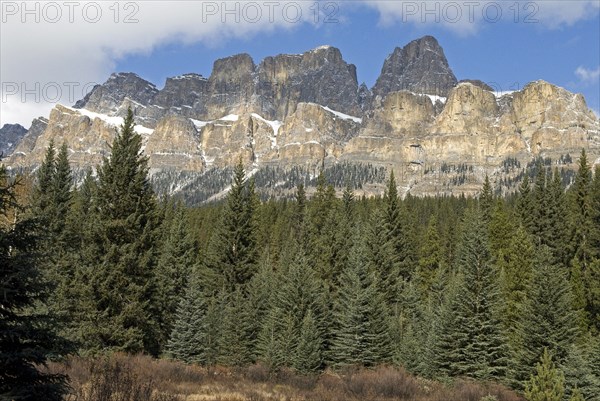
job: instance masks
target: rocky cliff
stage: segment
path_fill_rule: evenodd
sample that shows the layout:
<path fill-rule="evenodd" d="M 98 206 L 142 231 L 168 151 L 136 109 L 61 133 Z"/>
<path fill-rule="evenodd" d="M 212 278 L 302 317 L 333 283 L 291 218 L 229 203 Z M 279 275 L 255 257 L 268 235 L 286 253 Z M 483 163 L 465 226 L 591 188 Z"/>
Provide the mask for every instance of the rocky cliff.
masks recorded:
<path fill-rule="evenodd" d="M 16 147 L 18 143 L 20 143 L 23 138 L 28 130 L 22 126 L 18 124 L 6 124 L 0 128 L 0 156 L 3 157 L 12 153 Z"/>
<path fill-rule="evenodd" d="M 57 105 L 47 119 L 37 119 L 6 163 L 12 168 L 34 169 L 40 163 L 50 140 L 67 143 L 71 151 L 70 160 L 76 170 L 95 166 L 105 155 L 127 108 L 131 107 L 136 113 L 137 131 L 142 135 L 152 174 L 168 182 L 169 190 L 188 188 L 175 181 L 201 180 L 229 167 L 241 158 L 253 174 L 269 176 L 268 185 L 290 185 L 288 172 L 296 168 L 311 175 L 321 169 L 350 168 L 355 180 L 358 169 L 368 166 L 393 168 L 403 190 L 418 195 L 448 193 L 477 194 L 486 173 L 499 185 L 515 184 L 524 167 L 536 157 L 566 160 L 565 155 L 576 157 L 583 147 L 589 151 L 591 160 L 600 162 L 600 122 L 588 108 L 582 96 L 543 81 L 532 82 L 522 90 L 500 96 L 479 80 L 464 80 L 458 84 L 437 41 L 431 37 L 425 37 L 395 50 L 385 62 L 380 78 L 372 89 L 358 85 L 354 66 L 345 62 L 339 50 L 326 45 L 302 54 L 268 57 L 256 65 L 249 55 L 243 54 L 215 61 L 210 78 L 188 74 L 168 79 L 161 90 L 134 74 L 114 74 L 73 107 Z M 375 183 L 367 194 L 380 192 L 383 186 Z M 561 167 L 574 168 L 573 160 Z"/>
<path fill-rule="evenodd" d="M 436 39 L 431 36 L 426 36 L 420 39 L 411 42 L 402 48 L 397 47 L 384 62 L 380 75 L 373 89 L 374 95 L 383 97 L 389 93 L 401 90 L 405 90 L 445 97 L 456 84 L 457 80 L 449 65 L 443 50 Z"/>

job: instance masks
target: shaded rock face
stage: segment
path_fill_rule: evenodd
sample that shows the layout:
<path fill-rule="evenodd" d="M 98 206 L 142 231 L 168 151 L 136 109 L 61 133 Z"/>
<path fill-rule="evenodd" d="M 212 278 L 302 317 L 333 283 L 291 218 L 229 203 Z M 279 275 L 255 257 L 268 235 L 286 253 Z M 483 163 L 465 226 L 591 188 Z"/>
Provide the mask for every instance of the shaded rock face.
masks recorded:
<path fill-rule="evenodd" d="M 266 58 L 259 66 L 257 72 L 257 103 L 255 108 L 269 118 L 282 120 L 286 116 L 294 112 L 297 104 L 309 102 L 320 104 L 350 115 L 361 115 L 358 93 L 358 86 L 355 66 L 344 61 L 339 50 L 329 46 L 324 46 L 299 55 L 282 55 Z"/>
<path fill-rule="evenodd" d="M 21 155 L 26 155 L 30 153 L 34 148 L 36 144 L 38 137 L 42 135 L 46 129 L 48 125 L 49 120 L 43 117 L 39 117 L 33 120 L 30 128 L 16 147 L 13 153 L 13 157 Z"/>
<path fill-rule="evenodd" d="M 155 85 L 141 78 L 137 75 L 133 73 L 116 73 L 111 75 L 104 84 L 95 86 L 89 94 L 83 99 L 75 104 L 74 108 L 84 108 L 96 112 L 106 114 L 116 111 L 126 98 L 142 105 L 150 104 L 158 92 L 158 90 Z"/>
<path fill-rule="evenodd" d="M 12 151 L 16 148 L 17 144 L 21 141 L 27 132 L 25 128 L 19 124 L 5 124 L 0 130 L 0 155 L 3 157 L 12 153 Z"/>
<path fill-rule="evenodd" d="M 384 96 L 391 92 L 403 90 L 446 97 L 451 88 L 457 84 L 457 80 L 450 68 L 443 50 L 435 38 L 429 35 L 408 44 L 403 48 L 396 48 L 393 52 L 385 61 L 380 75 L 373 89 L 374 96 Z"/>

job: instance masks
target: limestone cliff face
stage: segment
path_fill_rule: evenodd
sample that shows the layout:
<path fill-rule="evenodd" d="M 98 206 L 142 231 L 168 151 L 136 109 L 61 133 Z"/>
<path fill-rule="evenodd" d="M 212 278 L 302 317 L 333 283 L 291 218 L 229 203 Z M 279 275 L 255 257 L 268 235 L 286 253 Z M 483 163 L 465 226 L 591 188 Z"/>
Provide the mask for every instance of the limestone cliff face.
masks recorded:
<path fill-rule="evenodd" d="M 33 146 L 21 147 L 8 159 L 7 164 L 13 166 L 26 167 L 30 166 L 34 167 L 40 164 L 44 157 L 45 151 L 52 139 L 58 147 L 64 142 L 68 144 L 70 151 L 69 160 L 75 168 L 84 168 L 88 166 L 94 166 L 101 162 L 103 156 L 110 152 L 110 146 L 116 134 L 116 128 L 106 124 L 101 118 L 92 118 L 82 114 L 77 110 L 58 105 L 51 112 L 46 126 L 42 134 L 37 137 Z"/>
<path fill-rule="evenodd" d="M 294 113 L 286 119 L 279 132 L 277 143 L 279 150 L 277 160 L 283 164 L 296 165 L 321 166 L 325 163 L 329 164 L 333 163 L 341 156 L 344 144 L 358 133 L 360 125 L 359 120 L 341 116 L 319 105 L 312 103 L 299 103 Z"/>
<path fill-rule="evenodd" d="M 190 119 L 178 116 L 170 116 L 161 120 L 149 137 L 145 147 L 145 151 L 149 156 L 149 167 L 156 169 L 176 169 L 179 171 L 195 171 L 199 172 L 203 171 L 205 166 L 200 145 L 200 138 L 195 126 Z"/>
<path fill-rule="evenodd" d="M 105 155 L 128 108 L 133 108 L 152 172 L 171 171 L 200 175 L 208 171 L 233 166 L 240 158 L 252 172 L 266 166 L 288 169 L 294 166 L 308 167 L 311 172 L 340 162 L 365 163 L 394 169 L 402 190 L 418 195 L 446 193 L 477 194 L 486 173 L 496 180 L 515 177 L 501 167 L 506 158 L 516 159 L 523 165 L 537 156 L 550 157 L 554 160 L 567 153 L 575 157 L 585 147 L 593 160 L 600 163 L 600 121 L 588 108 L 583 97 L 543 81 L 532 82 L 521 90 L 498 97 L 482 81 L 466 80 L 457 84 L 439 44 L 433 38 L 425 37 L 395 51 L 386 61 L 380 78 L 373 89 L 358 85 L 354 66 L 345 62 L 339 50 L 325 46 L 297 55 L 281 55 L 267 58 L 257 65 L 247 53 L 217 60 L 208 80 L 195 73 L 169 78 L 161 91 L 134 74 L 113 74 L 106 83 L 96 88 L 73 108 L 57 105 L 47 118 L 36 119 L 11 156 L 3 161 L 10 167 L 32 169 L 41 163 L 50 140 L 59 145 L 64 141 L 70 147 L 70 160 L 75 171 L 97 165 Z M 431 84 L 444 90 L 429 90 Z"/>

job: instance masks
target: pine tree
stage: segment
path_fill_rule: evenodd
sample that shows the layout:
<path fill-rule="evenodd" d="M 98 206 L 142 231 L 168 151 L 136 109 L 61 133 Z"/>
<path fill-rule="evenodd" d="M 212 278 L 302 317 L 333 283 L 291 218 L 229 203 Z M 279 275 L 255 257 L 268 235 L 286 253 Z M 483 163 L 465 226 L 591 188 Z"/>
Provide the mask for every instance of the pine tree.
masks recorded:
<path fill-rule="evenodd" d="M 572 393 L 571 397 L 570 397 L 569 401 L 586 401 L 578 388 L 575 388 Z"/>
<path fill-rule="evenodd" d="M 536 166 L 537 170 L 535 181 L 534 191 L 532 195 L 532 234 L 534 238 L 535 244 L 546 244 L 546 235 L 548 231 L 548 227 L 549 223 L 547 214 L 548 210 L 548 190 L 546 180 L 547 176 L 545 167 L 539 161 Z"/>
<path fill-rule="evenodd" d="M 457 280 L 449 296 L 443 315 L 442 329 L 440 335 L 438 356 L 442 373 L 451 376 L 465 376 L 481 380 L 505 378 L 507 373 L 508 351 L 505 335 L 499 316 L 500 306 L 499 290 L 495 272 L 490 263 L 490 255 L 487 240 L 487 231 L 478 212 L 472 212 L 465 222 L 457 260 Z"/>
<path fill-rule="evenodd" d="M 36 174 L 36 184 L 33 189 L 32 198 L 33 198 L 31 202 L 34 210 L 34 214 L 41 220 L 41 225 L 47 225 L 48 220 L 52 217 L 52 212 L 49 208 L 51 203 L 53 190 L 53 180 L 56 168 L 56 151 L 53 140 L 51 140 L 46 150 L 45 157 Z"/>
<path fill-rule="evenodd" d="M 548 350 L 544 349 L 540 361 L 536 366 L 536 375 L 532 375 L 525 388 L 525 396 L 528 401 L 562 401 L 564 396 L 564 376 L 562 372 L 556 368 Z"/>
<path fill-rule="evenodd" d="M 510 346 L 513 351 L 519 347 L 520 337 L 520 333 L 517 327 L 523 319 L 527 302 L 528 293 L 531 283 L 533 267 L 533 259 L 534 247 L 530 237 L 525 231 L 524 227 L 519 227 L 511 239 L 507 248 L 501 251 L 497 263 L 497 267 L 500 272 L 500 287 L 501 297 L 503 301 L 501 307 L 501 316 Z"/>
<path fill-rule="evenodd" d="M 184 296 L 181 298 L 174 317 L 174 322 L 169 341 L 166 348 L 167 354 L 174 358 L 187 362 L 204 363 L 208 362 L 202 350 L 206 343 L 204 336 L 204 328 L 206 324 L 207 300 L 201 289 L 197 279 L 192 279 L 187 283 Z"/>
<path fill-rule="evenodd" d="M 387 240 L 390 244 L 397 258 L 397 269 L 400 276 L 407 279 L 411 277 L 418 258 L 414 240 L 413 221 L 406 207 L 401 201 L 398 195 L 397 187 L 393 170 L 392 169 L 384 197 L 384 226 L 387 232 Z"/>
<path fill-rule="evenodd" d="M 71 169 L 69 164 L 68 155 L 68 148 L 66 142 L 62 144 L 57 156 L 55 164 L 55 170 L 52 179 L 52 185 L 51 189 L 54 218 L 49 227 L 52 232 L 59 235 L 65 231 L 66 218 L 72 198 L 71 188 L 73 184 Z"/>
<path fill-rule="evenodd" d="M 92 351 L 105 349 L 139 352 L 143 351 L 156 355 L 159 351 L 159 339 L 156 315 L 155 289 L 153 283 L 156 250 L 156 210 L 153 192 L 147 178 L 147 159 L 141 153 L 142 137 L 134 131 L 133 112 L 129 111 L 113 143 L 110 157 L 104 159 L 98 170 L 98 181 L 93 202 L 95 223 L 91 228 L 91 243 L 85 262 L 87 266 L 86 278 L 88 285 L 81 313 L 84 320 L 80 329 L 84 348 Z"/>
<path fill-rule="evenodd" d="M 253 342 L 254 338 L 252 316 L 252 306 L 249 301 L 247 293 L 241 287 L 237 287 L 233 292 L 223 292 L 219 294 L 222 304 L 221 317 L 219 336 L 217 340 L 219 351 L 217 362 L 226 366 L 245 366 L 253 361 Z"/>
<path fill-rule="evenodd" d="M 387 325 L 389 321 L 388 314 L 382 295 L 379 291 L 376 276 L 368 270 L 368 265 L 365 256 L 364 245 L 360 239 L 356 238 L 347 266 L 342 273 L 341 286 L 333 308 L 334 318 L 333 334 L 330 357 L 335 366 L 354 365 L 373 366 L 390 360 L 391 354 L 389 331 Z"/>
<path fill-rule="evenodd" d="M 37 239 L 35 235 L 33 222 L 27 219 L 8 222 L 5 218 L 9 209 L 18 208 L 14 195 L 15 185 L 8 180 L 4 166 L 0 166 L 0 215 L 4 220 L 0 225 L 0 291 L 3 295 L 0 299 L 0 398 L 8 400 L 61 400 L 67 388 L 64 376 L 45 373 L 40 368 L 56 350 L 61 341 L 54 332 L 51 317 L 34 309 L 36 303 L 45 301 L 47 292 L 38 267 L 39 260 L 36 254 Z"/>

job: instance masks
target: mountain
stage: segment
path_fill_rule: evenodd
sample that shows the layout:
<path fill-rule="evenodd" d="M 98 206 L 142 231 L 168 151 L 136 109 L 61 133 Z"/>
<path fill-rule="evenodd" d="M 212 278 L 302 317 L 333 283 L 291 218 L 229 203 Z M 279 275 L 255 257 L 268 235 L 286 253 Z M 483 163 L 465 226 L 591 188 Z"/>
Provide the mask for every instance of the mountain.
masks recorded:
<path fill-rule="evenodd" d="M 31 170 L 39 165 L 51 138 L 58 144 L 66 141 L 71 151 L 70 160 L 76 173 L 97 165 L 110 150 L 110 144 L 128 106 L 135 111 L 138 132 L 142 135 L 154 185 L 160 191 L 179 194 L 192 203 L 216 198 L 228 185 L 230 168 L 241 157 L 263 194 L 286 196 L 298 182 L 310 183 L 321 169 L 340 187 L 348 181 L 354 185 L 358 194 L 373 195 L 382 192 L 386 175 L 394 168 L 402 192 L 418 195 L 451 194 L 477 194 L 487 173 L 499 191 L 512 191 L 534 159 L 560 165 L 567 179 L 582 148 L 588 149 L 591 159 L 600 164 L 600 122 L 581 96 L 541 80 L 526 85 L 522 90 L 508 93 L 495 93 L 486 83 L 473 79 L 457 81 L 437 39 L 427 36 L 394 50 L 383 64 L 381 74 L 373 88 L 358 84 L 355 66 L 344 61 L 340 51 L 330 46 L 322 46 L 302 54 L 269 56 L 257 64 L 248 54 L 240 54 L 215 61 L 209 78 L 191 73 L 167 79 L 162 89 L 132 73 L 116 73 L 71 107 L 56 105 L 49 117 L 34 120 L 31 128 L 5 163 L 12 169 Z"/>
<path fill-rule="evenodd" d="M 457 80 L 449 65 L 443 50 L 436 39 L 431 36 L 427 36 L 411 42 L 402 48 L 397 47 L 384 62 L 380 75 L 373 89 L 374 95 L 383 97 L 389 93 L 404 90 L 420 93 L 446 97 L 452 88 L 457 84 Z"/>
<path fill-rule="evenodd" d="M 0 155 L 6 155 L 11 154 L 19 142 L 20 142 L 27 132 L 27 130 L 22 126 L 18 124 L 6 124 L 0 128 Z"/>

